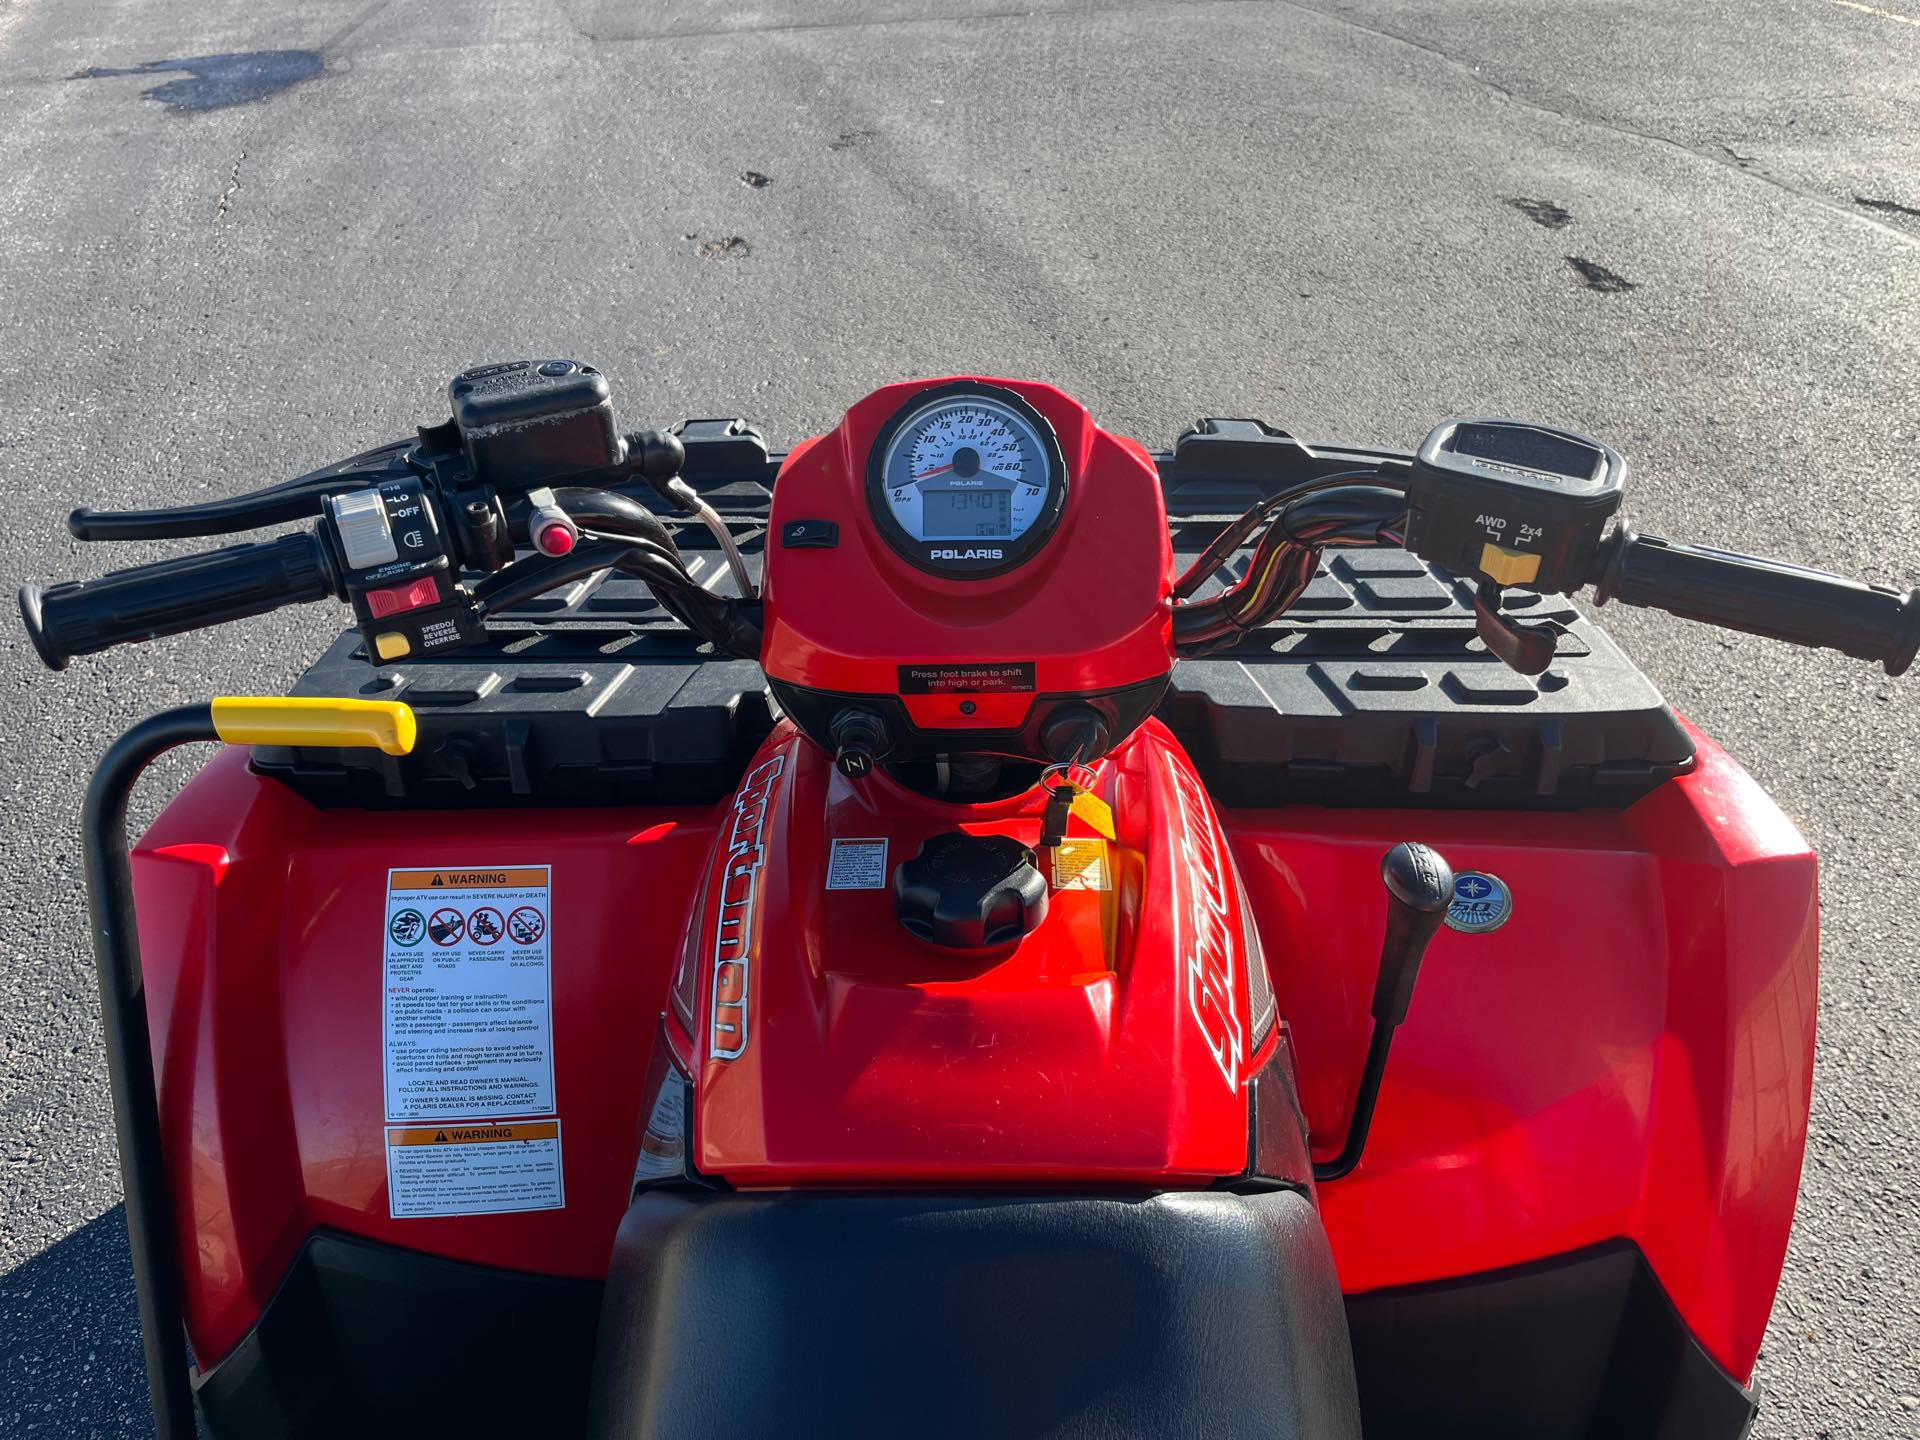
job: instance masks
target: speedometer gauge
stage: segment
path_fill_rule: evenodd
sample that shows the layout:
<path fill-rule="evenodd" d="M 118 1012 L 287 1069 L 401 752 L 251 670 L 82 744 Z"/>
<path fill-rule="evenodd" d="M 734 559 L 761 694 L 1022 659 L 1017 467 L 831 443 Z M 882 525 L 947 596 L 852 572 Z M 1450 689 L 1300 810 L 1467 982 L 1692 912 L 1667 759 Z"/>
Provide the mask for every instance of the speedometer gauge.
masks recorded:
<path fill-rule="evenodd" d="M 936 573 L 975 576 L 999 572 L 1023 561 L 1049 536 L 1059 519 L 1066 493 L 1065 467 L 1057 437 L 1048 422 L 1012 390 L 970 382 L 963 382 L 923 393 L 884 426 L 868 461 L 868 497 L 876 522 L 892 547 L 918 566 Z"/>

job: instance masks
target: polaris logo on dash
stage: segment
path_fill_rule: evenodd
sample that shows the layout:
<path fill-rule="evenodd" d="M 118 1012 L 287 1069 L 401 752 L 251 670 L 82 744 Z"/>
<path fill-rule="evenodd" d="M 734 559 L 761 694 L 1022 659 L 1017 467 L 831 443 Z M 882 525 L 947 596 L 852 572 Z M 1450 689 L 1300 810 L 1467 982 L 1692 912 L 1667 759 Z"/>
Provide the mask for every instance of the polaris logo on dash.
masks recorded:
<path fill-rule="evenodd" d="M 999 548 L 935 548 L 930 551 L 929 558 L 936 560 L 1001 560 L 1005 553 Z"/>

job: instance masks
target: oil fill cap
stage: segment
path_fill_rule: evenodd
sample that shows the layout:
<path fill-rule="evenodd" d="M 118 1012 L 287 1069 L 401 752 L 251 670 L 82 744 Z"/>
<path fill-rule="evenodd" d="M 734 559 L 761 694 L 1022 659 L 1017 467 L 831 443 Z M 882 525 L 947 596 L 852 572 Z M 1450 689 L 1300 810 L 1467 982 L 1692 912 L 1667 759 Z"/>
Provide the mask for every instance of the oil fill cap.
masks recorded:
<path fill-rule="evenodd" d="M 935 835 L 924 842 L 917 854 L 897 867 L 891 884 L 895 913 L 902 926 L 918 938 L 950 949 L 981 950 L 1012 944 L 1037 928 L 1047 913 L 1048 891 L 1031 849 L 1009 836 L 977 836 L 955 831 Z"/>

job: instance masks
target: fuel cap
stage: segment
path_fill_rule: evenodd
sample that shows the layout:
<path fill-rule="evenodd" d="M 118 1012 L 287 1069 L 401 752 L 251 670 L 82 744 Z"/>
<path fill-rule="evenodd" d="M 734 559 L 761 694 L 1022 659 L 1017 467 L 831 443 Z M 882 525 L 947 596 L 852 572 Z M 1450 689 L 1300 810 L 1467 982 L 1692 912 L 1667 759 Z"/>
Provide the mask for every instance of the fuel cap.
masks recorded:
<path fill-rule="evenodd" d="M 916 855 L 897 866 L 891 885 L 898 922 L 916 937 L 947 948 L 977 950 L 1011 944 L 1037 928 L 1047 913 L 1048 893 L 1031 849 L 1010 837 L 947 832 L 926 840 Z"/>

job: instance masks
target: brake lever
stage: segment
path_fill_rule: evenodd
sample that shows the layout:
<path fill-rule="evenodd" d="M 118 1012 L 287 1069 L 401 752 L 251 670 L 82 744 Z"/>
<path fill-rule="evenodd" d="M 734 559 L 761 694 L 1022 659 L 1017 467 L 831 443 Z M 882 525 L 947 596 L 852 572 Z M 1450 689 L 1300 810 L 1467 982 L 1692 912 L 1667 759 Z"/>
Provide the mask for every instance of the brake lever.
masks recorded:
<path fill-rule="evenodd" d="M 413 474 L 403 461 L 418 442 L 404 439 L 264 489 L 201 504 L 137 510 L 100 510 L 79 506 L 67 518 L 68 532 L 81 541 L 123 541 L 197 538 L 236 533 L 320 516 L 326 495 L 371 486 L 400 473 Z"/>

